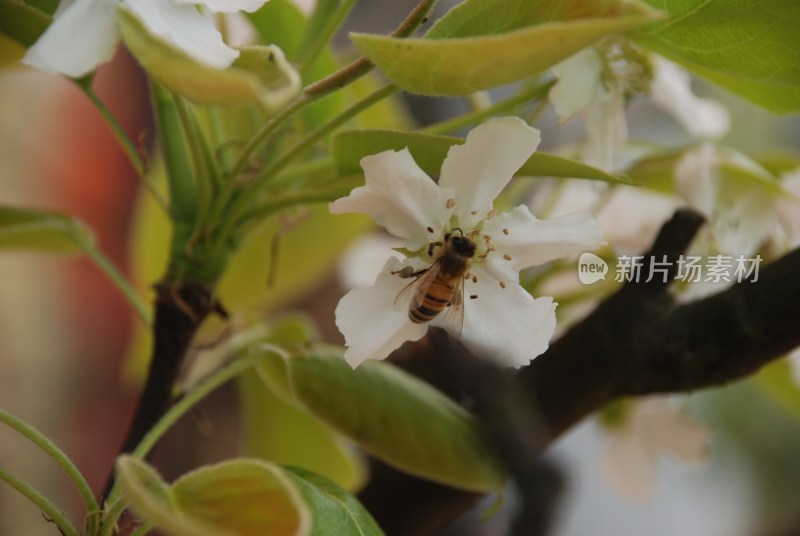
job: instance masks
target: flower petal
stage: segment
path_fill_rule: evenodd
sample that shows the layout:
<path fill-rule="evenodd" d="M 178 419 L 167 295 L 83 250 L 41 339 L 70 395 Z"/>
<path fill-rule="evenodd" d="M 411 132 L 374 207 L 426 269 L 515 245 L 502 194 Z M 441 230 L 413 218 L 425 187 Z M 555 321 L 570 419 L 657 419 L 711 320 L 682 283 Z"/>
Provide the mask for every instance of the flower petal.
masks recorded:
<path fill-rule="evenodd" d="M 476 265 L 470 270 L 477 278 L 477 284 L 467 279 L 465 287 L 464 322 L 460 340 L 476 356 L 492 361 L 503 367 L 519 367 L 527 364 L 547 349 L 556 325 L 555 310 L 556 305 L 550 297 L 534 298 L 517 283 L 510 281 L 502 281 L 497 279 L 480 265 Z M 431 323 L 439 327 L 444 327 L 438 317 Z"/>
<path fill-rule="evenodd" d="M 203 5 L 211 11 L 218 13 L 233 13 L 241 11 L 245 11 L 251 13 L 257 11 L 265 4 L 267 0 L 173 0 L 176 4 L 183 5 Z"/>
<path fill-rule="evenodd" d="M 216 69 L 225 69 L 239 56 L 239 52 L 227 46 L 224 42 L 220 33 L 214 25 L 213 21 L 202 14 L 192 5 L 179 5 L 171 0 L 137 0 L 125 2 L 124 6 L 132 13 L 139 18 L 151 34 L 169 43 L 200 63 Z"/>
<path fill-rule="evenodd" d="M 708 143 L 704 143 L 700 147 L 686 152 L 676 164 L 675 169 L 676 190 L 688 203 L 692 207 L 698 210 L 707 218 L 711 218 L 719 195 L 720 181 L 718 170 L 720 162 L 714 146 Z"/>
<path fill-rule="evenodd" d="M 691 83 L 689 75 L 686 71 L 675 64 L 659 56 L 651 56 L 654 68 L 654 77 L 651 83 L 651 93 L 653 100 L 659 107 L 668 112 L 679 121 L 691 135 L 697 137 L 717 139 L 727 134 L 730 126 L 730 116 L 727 109 L 717 101 L 698 97 L 691 92 Z"/>
<path fill-rule="evenodd" d="M 362 158 L 361 165 L 365 173 L 366 185 L 355 189 L 346 197 L 337 200 L 329 205 L 331 213 L 368 213 L 373 220 L 395 236 L 405 239 L 409 250 L 416 251 L 429 241 L 440 239 L 450 215 L 447 201 L 455 196 L 452 189 L 439 187 L 416 163 L 407 148 L 400 151 L 390 150 Z"/>
<path fill-rule="evenodd" d="M 41 37 L 27 51 L 21 62 L 45 70 L 62 73 L 75 79 L 95 70 L 96 66 L 109 60 L 112 56 L 119 37 L 116 25 L 116 2 L 105 0 L 77 0 L 66 8 L 58 12 L 54 20 Z"/>
<path fill-rule="evenodd" d="M 383 359 L 405 342 L 418 340 L 426 334 L 428 328 L 427 324 L 416 324 L 410 320 L 407 311 L 394 308 L 394 299 L 411 281 L 390 273 L 399 270 L 406 266 L 414 266 L 409 262 L 402 262 L 392 256 L 387 262 L 372 287 L 352 290 L 341 299 L 335 311 L 337 327 L 344 336 L 348 347 L 345 353 L 345 359 L 354 368 L 367 359 Z"/>
<path fill-rule="evenodd" d="M 537 219 L 526 206 L 520 205 L 512 210 L 491 218 L 484 223 L 483 234 L 490 236 L 496 250 L 487 257 L 488 267 L 496 277 L 503 277 L 516 283 L 518 272 L 527 267 L 544 263 L 571 254 L 595 249 L 603 243 L 602 230 L 589 211 L 583 211 L 543 220 Z"/>
<path fill-rule="evenodd" d="M 459 224 L 466 229 L 472 228 L 485 218 L 492 208 L 493 201 L 511 179 L 513 175 L 535 151 L 541 139 L 540 132 L 517 117 L 493 118 L 475 128 L 467 135 L 465 144 L 452 146 L 443 162 L 439 185 L 446 188 L 454 188 L 456 203 L 454 211 L 459 220 Z"/>
<path fill-rule="evenodd" d="M 551 88 L 548 97 L 553 106 L 558 117 L 562 123 L 590 105 L 594 99 L 598 88 L 600 87 L 603 68 L 603 61 L 594 48 L 586 48 L 564 60 L 552 68 L 553 73 L 558 79 L 557 83 Z"/>
<path fill-rule="evenodd" d="M 592 106 L 587 109 L 586 116 L 587 141 L 582 150 L 584 162 L 606 171 L 614 170 L 614 158 L 618 148 L 628 138 L 625 111 L 624 97 L 619 90 L 609 91 L 598 87 L 598 94 Z"/>

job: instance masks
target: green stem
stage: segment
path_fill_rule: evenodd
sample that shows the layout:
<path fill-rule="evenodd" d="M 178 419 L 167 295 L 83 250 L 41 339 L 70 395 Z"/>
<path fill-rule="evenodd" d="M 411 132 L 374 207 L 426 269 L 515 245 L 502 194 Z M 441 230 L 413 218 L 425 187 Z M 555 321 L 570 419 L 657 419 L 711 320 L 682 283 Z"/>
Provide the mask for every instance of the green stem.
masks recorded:
<path fill-rule="evenodd" d="M 245 213 L 241 216 L 240 224 L 244 224 L 253 219 L 261 219 L 269 216 L 280 210 L 299 204 L 330 202 L 345 196 L 351 192 L 352 188 L 330 188 L 332 189 L 303 191 L 292 192 L 279 196 L 257 206 Z"/>
<path fill-rule="evenodd" d="M 333 117 L 308 134 L 298 142 L 293 145 L 291 149 L 282 155 L 259 173 L 253 184 L 253 190 L 257 192 L 273 176 L 300 154 L 311 147 L 318 141 L 369 107 L 399 91 L 399 88 L 391 84 L 386 84 L 352 105 L 337 115 Z"/>
<path fill-rule="evenodd" d="M 89 513 L 96 512 L 99 508 L 92 491 L 86 480 L 68 456 L 44 435 L 33 427 L 8 413 L 0 410 L 0 422 L 4 423 L 19 433 L 37 446 L 60 466 L 73 483 L 84 502 Z"/>
<path fill-rule="evenodd" d="M 174 100 L 169 92 L 157 83 L 152 83 L 151 88 L 154 104 L 156 126 L 160 136 L 161 147 L 166 168 L 169 189 L 170 209 L 173 222 L 178 223 L 189 224 L 195 221 L 196 206 L 195 181 L 183 131 Z"/>
<path fill-rule="evenodd" d="M 243 148 L 236 163 L 227 178 L 217 199 L 212 208 L 211 221 L 219 221 L 238 185 L 238 178 L 245 170 L 256 149 L 265 141 L 273 136 L 281 126 L 297 112 L 314 100 L 304 94 L 273 117 L 251 138 Z"/>
<path fill-rule="evenodd" d="M 78 531 L 62 512 L 51 502 L 28 484 L 0 466 L 0 478 L 33 503 L 45 514 L 45 516 L 54 522 L 64 536 L 80 536 Z"/>
<path fill-rule="evenodd" d="M 239 375 L 250 368 L 260 359 L 264 357 L 264 352 L 256 355 L 249 354 L 234 360 L 205 379 L 171 407 L 143 438 L 136 448 L 131 452 L 131 456 L 142 461 L 168 430 L 197 403 L 223 384 Z M 108 495 L 107 504 L 113 505 L 104 519 L 104 536 L 110 535 L 107 526 L 116 524 L 118 518 L 125 509 L 124 501 L 120 501 L 121 491 L 119 482 L 115 482 L 113 487 Z M 283 352 L 276 347 L 268 351 L 279 354 Z"/>
<path fill-rule="evenodd" d="M 302 76 L 305 74 L 324 49 L 326 45 L 339 29 L 346 18 L 356 3 L 356 0 L 343 0 L 333 13 L 319 13 L 321 2 L 318 2 L 314 15 L 307 26 L 298 60 L 300 64 L 299 70 Z M 324 18 L 324 25 L 320 31 L 315 23 L 320 20 L 320 16 Z"/>
<path fill-rule="evenodd" d="M 79 85 L 100 114 L 118 142 L 125 155 L 138 175 L 142 176 L 146 173 L 144 163 L 139 155 L 139 151 L 137 147 L 129 137 L 117 119 L 90 86 Z"/>
<path fill-rule="evenodd" d="M 185 99 L 181 96 L 173 93 L 173 98 L 179 119 L 183 128 L 184 134 L 188 143 L 189 155 L 193 164 L 196 190 L 195 206 L 197 210 L 194 225 L 195 232 L 206 223 L 206 218 L 211 201 L 211 193 L 213 169 L 205 157 L 208 153 L 207 146 L 204 141 Z"/>
<path fill-rule="evenodd" d="M 104 515 L 102 521 L 100 535 L 103 536 L 112 536 L 117 521 L 127 507 L 126 503 L 122 499 L 118 499 L 113 503 L 107 502 L 107 504 L 113 504 Z"/>
<path fill-rule="evenodd" d="M 125 277 L 120 273 L 112 262 L 95 247 L 86 248 L 86 253 L 89 257 L 111 281 L 134 308 L 139 316 L 148 327 L 152 324 L 152 319 L 148 309 L 137 292 L 133 288 Z"/>
<path fill-rule="evenodd" d="M 531 100 L 543 98 L 547 93 L 554 83 L 554 81 L 548 81 L 548 82 L 532 86 L 509 98 L 482 109 L 477 109 L 457 117 L 431 125 L 420 130 L 420 132 L 431 134 L 442 134 L 452 132 L 470 126 L 496 114 L 510 110 Z"/>
<path fill-rule="evenodd" d="M 245 170 L 250 159 L 256 150 L 262 143 L 271 138 L 278 128 L 300 110 L 315 101 L 355 81 L 371 70 L 374 66 L 365 58 L 360 58 L 329 76 L 306 87 L 298 98 L 276 115 L 250 139 L 243 149 L 226 185 L 216 204 L 216 210 L 212 212 L 212 217 L 219 216 L 225 209 L 230 198 L 235 190 L 237 177 Z M 425 19 L 428 13 L 435 3 L 435 0 L 421 0 L 417 6 L 391 35 L 395 37 L 405 37 L 412 34 Z"/>
<path fill-rule="evenodd" d="M 242 222 L 247 205 L 252 204 L 254 198 L 260 190 L 271 183 L 269 179 L 282 169 L 301 153 L 308 149 L 319 140 L 368 107 L 400 90 L 392 84 L 387 84 L 365 97 L 305 136 L 289 150 L 260 172 L 258 176 L 249 186 L 245 194 L 239 197 L 230 207 L 230 218 L 225 226 L 220 231 L 221 240 L 226 240 L 228 235 Z M 280 185 L 273 181 L 272 185 Z"/>

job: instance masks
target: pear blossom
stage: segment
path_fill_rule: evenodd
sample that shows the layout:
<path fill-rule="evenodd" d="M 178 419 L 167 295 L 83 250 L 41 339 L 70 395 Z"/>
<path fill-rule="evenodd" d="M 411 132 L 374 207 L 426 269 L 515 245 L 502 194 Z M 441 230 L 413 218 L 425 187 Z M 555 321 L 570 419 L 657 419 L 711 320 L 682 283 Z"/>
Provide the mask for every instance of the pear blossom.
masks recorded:
<path fill-rule="evenodd" d="M 688 465 L 696 465 L 707 459 L 710 449 L 710 433 L 707 427 L 689 418 L 677 400 L 665 398 L 649 398 L 631 402 L 620 422 L 605 423 L 604 430 L 608 440 L 600 469 L 609 485 L 623 496 L 632 500 L 646 499 L 651 495 L 659 459 L 667 454 Z"/>
<path fill-rule="evenodd" d="M 674 117 L 692 137 L 704 139 L 718 139 L 728 133 L 731 119 L 726 108 L 715 100 L 697 97 L 692 91 L 690 75 L 679 66 L 655 54 L 645 55 L 626 41 L 615 40 L 581 50 L 552 68 L 558 82 L 550 89 L 549 98 L 561 123 L 576 115 L 584 116 L 588 140 L 583 149 L 583 158 L 588 163 L 605 170 L 613 169 L 616 150 L 628 139 L 625 112 L 626 101 L 635 94 L 650 93 L 654 104 Z"/>
<path fill-rule="evenodd" d="M 522 366 L 544 351 L 555 328 L 555 305 L 550 297 L 533 298 L 519 283 L 519 270 L 570 254 L 593 249 L 602 243 L 602 230 L 587 211 L 539 221 L 524 204 L 500 214 L 493 206 L 495 198 L 536 149 L 541 134 L 517 117 L 493 118 L 472 130 L 463 144 L 451 147 L 443 163 L 438 185 L 417 165 L 407 148 L 400 151 L 390 150 L 361 159 L 367 183 L 329 205 L 332 213 L 366 213 L 393 235 L 405 241 L 404 258 L 390 257 L 371 287 L 353 289 L 343 297 L 336 309 L 336 323 L 346 340 L 345 358 L 354 368 L 367 359 L 383 359 L 405 342 L 421 339 L 430 325 L 446 329 L 476 355 L 493 360 L 501 366 Z M 474 238 L 476 249 L 464 278 L 463 328 L 460 332 L 446 321 L 447 310 L 426 323 L 414 323 L 409 317 L 410 295 L 403 300 L 403 291 L 413 279 L 402 275 L 431 266 L 437 259 L 437 247 L 450 232 Z"/>
<path fill-rule="evenodd" d="M 736 153 L 730 152 L 723 154 L 711 143 L 703 143 L 699 147 L 686 151 L 676 164 L 675 169 L 676 190 L 689 206 L 697 210 L 707 218 L 708 224 L 696 243 L 704 243 L 701 253 L 719 253 L 733 255 L 754 253 L 759 245 L 767 239 L 775 224 L 775 210 L 776 196 L 766 187 L 771 178 L 768 172 L 753 162 Z M 739 176 L 723 174 L 723 163 L 737 168 Z"/>
<path fill-rule="evenodd" d="M 225 44 L 213 21 L 198 11 L 197 6 L 203 6 L 211 12 L 233 13 L 241 10 L 252 12 L 260 8 L 267 0 L 63 0 L 52 23 L 44 33 L 28 50 L 22 62 L 32 66 L 78 78 L 87 74 L 111 58 L 120 36 L 117 18 L 117 9 L 124 9 L 140 20 L 149 33 L 181 51 L 201 64 L 217 69 L 226 69 L 239 56 L 239 52 Z"/>

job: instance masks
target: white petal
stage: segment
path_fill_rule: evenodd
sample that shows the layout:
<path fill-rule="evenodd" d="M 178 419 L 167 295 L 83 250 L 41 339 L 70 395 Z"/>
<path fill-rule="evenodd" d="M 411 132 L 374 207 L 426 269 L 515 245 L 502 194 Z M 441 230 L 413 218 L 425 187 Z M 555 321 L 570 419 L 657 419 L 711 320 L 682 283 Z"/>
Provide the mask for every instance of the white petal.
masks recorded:
<path fill-rule="evenodd" d="M 475 128 L 467 135 L 465 144 L 451 147 L 443 163 L 439 183 L 442 187 L 455 189 L 456 203 L 454 212 L 458 217 L 460 225 L 467 229 L 472 228 L 486 216 L 491 209 L 494 200 L 511 179 L 513 175 L 535 151 L 541 139 L 540 132 L 517 117 L 493 118 Z"/>
<path fill-rule="evenodd" d="M 354 368 L 367 359 L 383 359 L 405 342 L 418 340 L 426 334 L 428 328 L 427 324 L 416 324 L 409 319 L 407 311 L 397 310 L 394 306 L 394 300 L 410 281 L 390 273 L 410 264 L 404 263 L 393 257 L 388 261 L 372 287 L 352 290 L 341 299 L 335 312 L 337 326 L 346 339 L 347 348 L 344 359 Z"/>
<path fill-rule="evenodd" d="M 504 281 L 505 289 L 489 272 L 479 265 L 475 265 L 470 270 L 478 279 L 477 284 L 467 279 L 465 285 L 464 323 L 460 341 L 476 356 L 492 361 L 502 367 L 519 367 L 527 364 L 547 349 L 556 325 L 555 310 L 556 305 L 549 296 L 535 299 L 516 282 Z M 433 325 L 440 325 L 438 317 Z"/>
<path fill-rule="evenodd" d="M 397 238 L 382 233 L 365 235 L 355 240 L 342 254 L 338 272 L 340 284 L 346 289 L 361 288 L 369 287 L 373 285 L 378 274 L 382 271 L 387 259 L 397 254 L 394 248 L 404 247 Z"/>
<path fill-rule="evenodd" d="M 235 12 L 244 11 L 252 13 L 258 10 L 265 4 L 267 0 L 171 0 L 180 5 L 203 5 L 213 12 L 233 13 Z"/>
<path fill-rule="evenodd" d="M 174 46 L 198 62 L 216 69 L 225 69 L 238 57 L 239 52 L 227 46 L 212 20 L 204 16 L 192 5 L 179 5 L 172 0 L 127 0 L 124 4 L 127 9 L 141 20 L 147 30 L 153 35 Z"/>
<path fill-rule="evenodd" d="M 601 83 L 601 76 L 604 64 L 594 48 L 586 48 L 563 61 L 551 69 L 559 81 L 551 89 L 548 96 L 560 121 L 564 122 L 591 104 Z"/>
<path fill-rule="evenodd" d="M 675 169 L 676 190 L 688 203 L 692 207 L 698 210 L 705 216 L 710 219 L 714 210 L 719 193 L 720 179 L 718 171 L 719 165 L 719 158 L 713 146 L 706 143 L 697 148 L 686 152 L 677 163 Z"/>
<path fill-rule="evenodd" d="M 647 449 L 629 427 L 608 431 L 608 441 L 601 465 L 601 471 L 606 480 L 613 489 L 625 498 L 636 501 L 643 501 L 652 495 L 655 480 L 656 466 L 656 459 L 653 453 Z"/>
<path fill-rule="evenodd" d="M 592 250 L 603 244 L 602 229 L 588 211 L 583 211 L 543 220 L 537 219 L 526 206 L 521 205 L 508 212 L 503 213 L 486 221 L 483 228 L 483 233 L 490 236 L 496 249 L 487 259 L 494 274 L 499 277 L 513 278 L 513 282 L 517 282 L 516 276 L 519 271 L 530 266 L 541 264 L 571 254 Z"/>
<path fill-rule="evenodd" d="M 116 3 L 112 0 L 77 0 L 66 8 L 60 11 L 42 36 L 27 50 L 22 63 L 50 71 L 62 73 L 74 78 L 80 77 L 94 70 L 96 66 L 109 60 L 112 56 L 119 38 L 116 22 Z"/>
<path fill-rule="evenodd" d="M 395 236 L 405 239 L 409 250 L 416 251 L 429 241 L 440 239 L 446 223 L 449 219 L 448 199 L 452 199 L 455 195 L 452 189 L 439 187 L 416 163 L 407 148 L 400 151 L 387 151 L 362 158 L 361 165 L 365 172 L 366 186 L 355 188 L 349 195 L 330 204 L 330 211 L 335 214 L 346 213 L 368 213 L 373 220 Z"/>
<path fill-rule="evenodd" d="M 669 453 L 686 463 L 703 461 L 708 457 L 710 444 L 710 433 L 707 427 L 690 419 L 682 407 L 668 403 L 671 401 L 660 399 L 648 399 L 637 404 L 631 416 L 635 430 L 642 444 L 655 455 L 659 453 Z"/>
<path fill-rule="evenodd" d="M 608 91 L 599 87 L 597 97 L 594 102 L 586 111 L 587 142 L 583 150 L 583 158 L 586 163 L 607 171 L 614 169 L 614 157 L 618 148 L 627 138 L 627 130 L 624 101 L 623 95 L 618 91 Z"/>
<path fill-rule="evenodd" d="M 727 134 L 730 126 L 730 116 L 727 109 L 718 102 L 711 99 L 699 98 L 692 93 L 689 74 L 683 69 L 671 62 L 658 56 L 653 56 L 654 76 L 651 85 L 651 92 L 654 102 L 660 107 L 675 117 L 692 136 L 717 139 Z"/>
<path fill-rule="evenodd" d="M 720 253 L 732 255 L 752 255 L 772 232 L 777 220 L 774 208 L 777 200 L 771 192 L 766 191 L 763 184 L 750 177 L 742 177 L 726 176 L 722 183 L 716 207 L 709 226 L 712 237 Z"/>

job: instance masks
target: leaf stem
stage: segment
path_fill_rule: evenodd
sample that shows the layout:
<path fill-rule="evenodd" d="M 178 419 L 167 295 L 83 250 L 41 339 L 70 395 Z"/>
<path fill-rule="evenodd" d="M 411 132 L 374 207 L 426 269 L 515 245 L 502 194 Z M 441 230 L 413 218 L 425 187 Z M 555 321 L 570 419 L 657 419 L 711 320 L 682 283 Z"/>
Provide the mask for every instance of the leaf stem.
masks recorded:
<path fill-rule="evenodd" d="M 95 512 L 100 508 L 90 487 L 81 473 L 67 455 L 43 434 L 30 425 L 8 413 L 0 410 L 0 421 L 13 429 L 37 446 L 60 466 L 74 485 L 90 513 Z"/>
<path fill-rule="evenodd" d="M 117 288 L 133 307 L 146 326 L 152 325 L 152 319 L 148 309 L 142 300 L 140 296 L 125 277 L 121 274 L 113 263 L 94 246 L 85 249 L 87 255 L 95 264 Z"/>
<path fill-rule="evenodd" d="M 324 49 L 325 46 L 336 33 L 355 5 L 357 0 L 343 0 L 333 13 L 326 13 L 322 15 L 325 17 L 324 25 L 320 31 L 316 31 L 312 36 L 311 31 L 316 30 L 320 30 L 312 23 L 319 20 L 319 15 L 317 12 L 320 8 L 321 2 L 317 2 L 315 13 L 310 22 L 306 27 L 300 54 L 298 58 L 300 65 L 299 70 L 302 76 L 305 74 Z"/>
<path fill-rule="evenodd" d="M 268 180 L 296 157 L 326 135 L 337 128 L 362 111 L 383 99 L 400 90 L 392 84 L 386 84 L 354 104 L 308 134 L 289 150 L 263 169 L 249 187 L 246 195 L 241 196 L 230 208 L 231 217 L 228 221 L 228 225 L 220 231 L 222 240 L 226 239 L 228 234 L 232 233 L 246 218 L 244 213 L 248 204 L 252 204 L 254 196 L 268 184 L 279 185 L 279 183 Z"/>
<path fill-rule="evenodd" d="M 187 103 L 183 97 L 173 92 L 173 98 L 178 116 L 182 126 L 184 134 L 188 143 L 189 153 L 193 165 L 196 188 L 195 206 L 197 211 L 195 216 L 194 229 L 196 233 L 205 223 L 211 201 L 212 177 L 214 173 L 211 163 L 207 161 L 208 150 Z"/>
<path fill-rule="evenodd" d="M 420 132 L 431 134 L 440 134 L 453 132 L 479 122 L 498 113 L 507 111 L 525 103 L 531 100 L 540 99 L 545 96 L 554 83 L 554 81 L 549 81 L 544 83 L 538 84 L 525 89 L 511 97 L 481 109 L 476 109 L 460 116 L 431 125 L 420 130 Z"/>
<path fill-rule="evenodd" d="M 166 432 L 197 403 L 223 384 L 247 370 L 266 354 L 262 353 L 255 354 L 251 353 L 236 359 L 213 373 L 207 378 L 199 383 L 168 410 L 161 418 L 148 432 L 131 452 L 131 456 L 142 461 Z M 116 523 L 117 519 L 125 509 L 124 503 L 121 499 L 121 489 L 118 482 L 115 482 L 108 496 L 107 503 L 113 505 L 104 519 L 104 535 L 111 535 L 107 527 Z M 260 348 L 279 355 L 284 353 L 281 348 L 265 345 Z"/>
<path fill-rule="evenodd" d="M 133 142 L 128 136 L 121 124 L 91 87 L 78 84 L 81 88 L 100 114 L 118 142 L 123 152 L 138 175 L 142 177 L 145 173 L 145 166 L 139 154 L 139 150 Z"/>
<path fill-rule="evenodd" d="M 65 515 L 50 501 L 42 495 L 30 485 L 6 470 L 0 466 L 0 480 L 4 481 L 26 498 L 36 505 L 59 529 L 64 536 L 80 536 L 78 531 Z"/>

